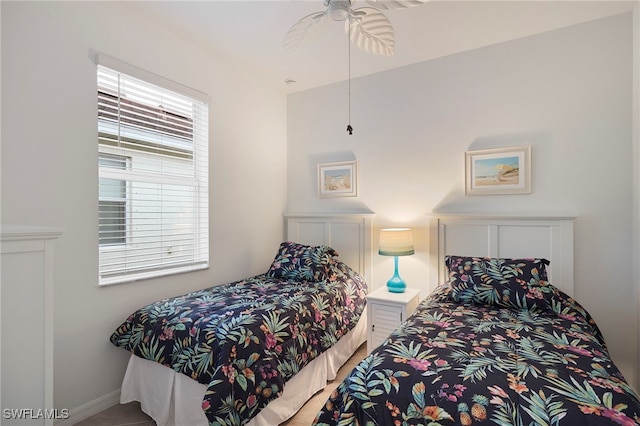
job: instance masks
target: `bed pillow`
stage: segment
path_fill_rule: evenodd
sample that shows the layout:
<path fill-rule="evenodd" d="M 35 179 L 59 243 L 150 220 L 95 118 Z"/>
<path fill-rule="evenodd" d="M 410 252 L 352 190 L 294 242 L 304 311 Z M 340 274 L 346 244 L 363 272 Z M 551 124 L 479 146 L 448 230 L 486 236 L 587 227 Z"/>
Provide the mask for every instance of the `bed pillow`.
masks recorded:
<path fill-rule="evenodd" d="M 281 243 L 277 253 L 267 273 L 270 277 L 288 280 L 320 282 L 328 279 L 331 273 L 330 267 L 334 256 L 338 256 L 338 253 L 332 248 L 328 246 L 315 246 L 305 245 L 289 241 Z"/>
<path fill-rule="evenodd" d="M 451 289 L 450 298 L 460 303 L 478 303 L 519 309 L 540 310 L 549 310 L 549 302 L 556 292 L 556 288 L 548 283 L 546 267 L 550 262 L 546 259 L 472 257 L 456 256 L 445 256 L 445 262 L 449 277 L 449 282 Z"/>

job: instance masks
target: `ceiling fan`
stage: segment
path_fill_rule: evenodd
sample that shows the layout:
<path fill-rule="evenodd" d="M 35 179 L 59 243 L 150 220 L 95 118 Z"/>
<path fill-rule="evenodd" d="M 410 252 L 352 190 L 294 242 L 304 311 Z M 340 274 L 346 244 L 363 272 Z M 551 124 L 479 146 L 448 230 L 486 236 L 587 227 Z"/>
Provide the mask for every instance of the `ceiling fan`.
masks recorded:
<path fill-rule="evenodd" d="M 373 54 L 390 56 L 394 54 L 395 45 L 394 32 L 390 20 L 379 10 L 399 9 L 417 6 L 427 2 L 429 0 L 365 0 L 371 7 L 352 8 L 352 4 L 357 0 L 323 0 L 326 9 L 306 16 L 295 23 L 287 33 L 283 45 L 285 51 L 294 51 L 311 38 L 320 34 L 328 25 L 331 20 L 345 21 L 345 30 L 349 35 L 351 40 L 358 48 Z"/>

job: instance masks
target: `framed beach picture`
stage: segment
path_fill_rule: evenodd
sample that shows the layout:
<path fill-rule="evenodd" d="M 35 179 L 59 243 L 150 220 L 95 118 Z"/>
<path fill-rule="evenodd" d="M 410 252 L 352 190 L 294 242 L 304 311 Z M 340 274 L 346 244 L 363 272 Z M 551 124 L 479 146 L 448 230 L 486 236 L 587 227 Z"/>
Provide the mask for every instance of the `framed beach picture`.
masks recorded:
<path fill-rule="evenodd" d="M 531 192 L 531 146 L 514 147 L 469 151 L 465 152 L 466 162 L 466 194 L 473 195 L 508 194 L 522 194 Z"/>
<path fill-rule="evenodd" d="M 318 197 L 322 198 L 337 197 L 353 197 L 357 196 L 357 161 L 349 161 L 329 163 L 324 163 L 318 164 Z"/>

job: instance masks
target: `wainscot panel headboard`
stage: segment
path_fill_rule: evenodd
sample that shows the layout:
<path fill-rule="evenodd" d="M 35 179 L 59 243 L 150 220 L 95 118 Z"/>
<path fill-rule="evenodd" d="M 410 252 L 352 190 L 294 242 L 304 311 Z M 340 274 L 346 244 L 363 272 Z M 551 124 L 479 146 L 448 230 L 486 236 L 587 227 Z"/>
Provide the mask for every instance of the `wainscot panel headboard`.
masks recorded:
<path fill-rule="evenodd" d="M 285 214 L 286 224 L 286 236 L 287 240 L 310 245 L 329 245 L 339 253 L 339 259 L 361 274 L 370 286 L 372 281 L 372 257 L 373 253 L 372 244 L 373 220 L 374 214 Z"/>
<path fill-rule="evenodd" d="M 447 274 L 443 259 L 447 255 L 514 258 L 546 258 L 551 262 L 548 268 L 549 282 L 572 297 L 574 293 L 573 242 L 573 222 L 576 216 L 516 216 L 482 215 L 478 216 L 466 215 L 429 215 L 430 241 L 430 283 L 432 288 L 447 281 Z"/>

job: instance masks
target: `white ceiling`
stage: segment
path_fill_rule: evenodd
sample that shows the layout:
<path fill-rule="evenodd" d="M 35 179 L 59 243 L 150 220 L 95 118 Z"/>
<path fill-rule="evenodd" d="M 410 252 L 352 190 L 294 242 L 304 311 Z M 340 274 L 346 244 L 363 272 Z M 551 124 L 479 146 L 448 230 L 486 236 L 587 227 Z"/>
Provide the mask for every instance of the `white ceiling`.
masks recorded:
<path fill-rule="evenodd" d="M 264 78 L 286 93 L 303 90 L 345 80 L 349 77 L 349 50 L 343 22 L 332 22 L 328 30 L 319 37 L 306 44 L 304 48 L 293 53 L 285 53 L 281 46 L 286 32 L 299 19 L 313 12 L 325 9 L 322 0 L 215 0 L 211 1 L 137 1 L 128 3 L 161 22 L 173 31 L 186 31 L 211 48 L 212 52 L 222 52 L 262 73 Z M 583 1 L 573 0 L 555 1 L 539 0 L 533 1 L 433 0 L 417 7 L 383 11 L 394 26 L 396 43 L 395 56 L 377 56 L 359 50 L 355 46 L 351 47 L 350 74 L 353 78 L 559 28 L 630 11 L 639 1 Z M 353 7 L 370 6 L 363 0 L 354 0 Z M 285 84 L 285 79 L 294 79 L 296 84 L 289 86 Z"/>

